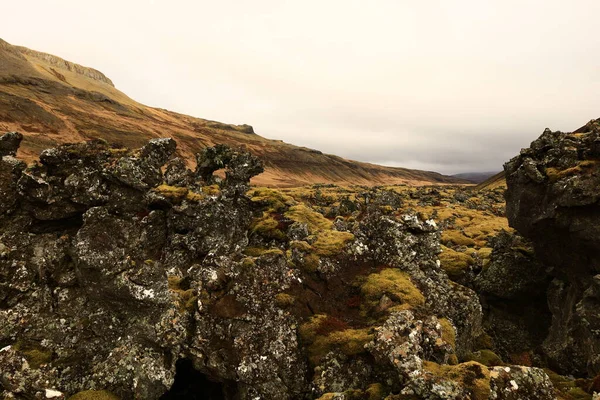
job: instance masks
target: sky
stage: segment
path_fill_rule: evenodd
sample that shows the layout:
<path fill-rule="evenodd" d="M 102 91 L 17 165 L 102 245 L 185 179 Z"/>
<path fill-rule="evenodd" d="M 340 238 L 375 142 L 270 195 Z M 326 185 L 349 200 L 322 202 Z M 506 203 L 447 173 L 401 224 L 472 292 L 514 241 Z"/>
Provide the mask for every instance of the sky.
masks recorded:
<path fill-rule="evenodd" d="M 600 4 L 597 0 L 494 1 L 470 0 L 374 0 L 370 1 L 340 0 L 254 0 L 250 1 L 106 0 L 99 2 L 75 0 L 19 0 L 4 3 L 0 37 L 11 43 L 46 52 L 101 71 L 114 81 L 116 87 L 141 103 L 221 122 L 252 125 L 259 135 L 361 161 L 451 173 L 500 170 L 503 164 L 548 128 L 569 132 L 600 116 L 600 35 L 597 30 Z"/>

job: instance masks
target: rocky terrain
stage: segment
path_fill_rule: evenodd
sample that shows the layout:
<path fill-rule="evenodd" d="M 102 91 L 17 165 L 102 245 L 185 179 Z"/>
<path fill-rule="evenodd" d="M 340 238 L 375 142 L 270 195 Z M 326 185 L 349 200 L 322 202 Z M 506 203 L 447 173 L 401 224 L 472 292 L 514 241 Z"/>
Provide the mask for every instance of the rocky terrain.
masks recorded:
<path fill-rule="evenodd" d="M 265 138 L 255 133 L 252 126 L 227 124 L 193 117 L 140 104 L 115 88 L 111 80 L 99 71 L 73 63 L 52 55 L 12 45 L 0 39 L 0 132 L 18 131 L 25 136 L 19 151 L 19 157 L 28 162 L 36 160 L 42 150 L 62 144 L 102 138 L 111 144 L 136 148 L 141 147 L 150 139 L 168 136 L 178 141 L 177 154 L 184 159 L 189 167 L 194 168 L 194 155 L 204 148 L 222 144 L 237 148 L 242 147 L 262 159 L 266 171 L 253 179 L 253 184 L 281 187 L 297 186 L 316 183 L 356 184 L 369 185 L 410 183 L 421 184 L 467 183 L 463 179 L 446 176 L 433 172 L 387 167 L 349 160 L 315 150 Z"/>
<path fill-rule="evenodd" d="M 320 185 L 280 189 L 250 186 L 250 179 L 264 171 L 263 162 L 249 152 L 220 145 L 198 151 L 194 170 L 178 155 L 175 139 L 152 139 L 136 150 L 96 140 L 47 149 L 29 166 L 16 157 L 24 136 L 10 132 L 0 139 L 0 399 L 369 399 L 591 399 L 600 388 L 597 331 L 597 204 L 599 123 L 593 122 L 574 134 L 547 131 L 506 166 L 506 205 L 503 188 L 477 190 L 472 187 L 391 185 L 375 187 Z"/>

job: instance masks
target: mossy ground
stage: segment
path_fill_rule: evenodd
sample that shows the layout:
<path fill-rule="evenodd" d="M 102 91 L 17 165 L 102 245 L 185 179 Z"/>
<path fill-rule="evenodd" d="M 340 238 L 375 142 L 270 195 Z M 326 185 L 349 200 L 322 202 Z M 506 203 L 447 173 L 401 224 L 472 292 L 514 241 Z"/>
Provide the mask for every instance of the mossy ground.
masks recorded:
<path fill-rule="evenodd" d="M 366 357 L 364 346 L 373 338 L 373 330 L 388 313 L 409 308 L 418 313 L 425 304 L 425 298 L 407 274 L 398 269 L 385 266 L 365 266 L 345 265 L 343 270 L 345 285 L 337 288 L 323 285 L 317 276 L 322 261 L 342 255 L 355 238 L 350 232 L 337 229 L 336 218 L 350 227 L 363 216 L 367 208 L 398 218 L 407 213 L 415 213 L 424 219 L 433 219 L 441 229 L 442 252 L 439 256 L 441 267 L 457 285 L 468 274 L 487 267 L 492 251 L 487 241 L 503 230 L 511 231 L 504 215 L 503 188 L 475 192 L 461 187 L 429 187 L 391 186 L 373 189 L 328 185 L 282 189 L 254 188 L 248 194 L 261 211 L 253 221 L 250 233 L 250 243 L 243 253 L 248 256 L 243 263 L 250 268 L 255 268 L 254 259 L 271 254 L 284 255 L 308 275 L 310 290 L 299 288 L 277 294 L 273 302 L 285 312 L 297 313 L 301 321 L 298 331 L 302 345 L 307 349 L 307 356 L 312 366 L 317 367 L 328 352 L 333 350 L 351 357 Z M 444 365 L 426 361 L 425 368 L 430 379 L 453 380 L 470 390 L 472 399 L 487 399 L 490 391 L 488 367 L 505 365 L 506 361 L 495 355 L 489 336 L 483 335 L 476 342 L 475 350 L 458 361 L 455 356 Z M 565 400 L 590 399 L 589 388 L 582 384 L 553 374 L 558 397 Z M 369 382 L 366 389 L 343 392 L 346 398 L 366 399 L 373 400 L 393 397 L 383 382 Z M 448 319 L 439 318 L 443 340 L 456 347 L 456 330 Z M 291 224 L 305 224 L 308 236 L 294 241 L 288 236 Z M 385 202 L 373 203 L 374 199 L 384 191 L 394 192 L 398 199 L 394 205 Z M 321 396 L 323 400 L 333 398 L 336 394 L 328 393 Z M 306 303 L 312 313 L 306 316 Z"/>
<path fill-rule="evenodd" d="M 425 298 L 419 290 L 412 282 L 407 274 L 395 268 L 386 268 L 379 272 L 368 275 L 364 283 L 361 287 L 361 292 L 364 298 L 365 313 L 369 313 L 378 307 L 381 298 L 385 295 L 396 304 L 389 308 L 389 311 L 397 311 L 423 306 L 425 302 Z"/>
<path fill-rule="evenodd" d="M 43 347 L 39 343 L 33 342 L 28 342 L 20 340 L 14 344 L 15 350 L 21 352 L 29 364 L 30 368 L 34 369 L 38 369 L 44 365 L 49 363 L 52 359 L 52 351 Z"/>
<path fill-rule="evenodd" d="M 72 396 L 67 400 L 121 400 L 116 396 L 108 391 L 100 390 L 101 391 L 96 390 L 89 390 L 83 391 Z"/>
<path fill-rule="evenodd" d="M 176 301 L 181 312 L 192 311 L 196 307 L 197 299 L 198 299 L 195 290 L 185 286 L 185 281 L 181 278 L 174 276 L 168 276 L 168 286 L 174 295 L 175 301 Z"/>
<path fill-rule="evenodd" d="M 439 379 L 455 381 L 460 383 L 471 392 L 471 400 L 485 400 L 489 399 L 490 391 L 490 373 L 487 367 L 476 362 L 468 362 L 456 365 L 442 365 L 426 361 L 424 363 L 424 369 L 435 378 Z"/>

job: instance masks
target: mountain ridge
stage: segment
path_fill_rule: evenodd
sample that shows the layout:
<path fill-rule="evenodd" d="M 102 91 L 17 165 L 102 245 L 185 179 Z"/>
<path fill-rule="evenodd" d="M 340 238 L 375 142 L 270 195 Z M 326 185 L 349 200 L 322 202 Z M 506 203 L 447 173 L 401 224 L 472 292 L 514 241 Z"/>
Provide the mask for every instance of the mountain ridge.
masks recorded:
<path fill-rule="evenodd" d="M 265 172 L 252 180 L 253 184 L 280 187 L 300 186 L 314 183 L 369 186 L 387 184 L 463 184 L 467 181 L 433 172 L 383 166 L 350 160 L 311 149 L 292 145 L 281 141 L 267 139 L 255 133 L 251 126 L 227 124 L 199 118 L 141 104 L 115 88 L 111 80 L 98 70 L 80 65 L 49 54 L 10 44 L 0 39 L 0 131 L 20 131 L 25 137 L 18 155 L 27 161 L 35 160 L 43 149 L 66 143 L 101 138 L 112 144 L 136 148 L 152 138 L 171 136 L 179 143 L 178 153 L 192 167 L 195 161 L 194 154 L 203 148 L 221 143 L 246 149 L 265 161 Z"/>

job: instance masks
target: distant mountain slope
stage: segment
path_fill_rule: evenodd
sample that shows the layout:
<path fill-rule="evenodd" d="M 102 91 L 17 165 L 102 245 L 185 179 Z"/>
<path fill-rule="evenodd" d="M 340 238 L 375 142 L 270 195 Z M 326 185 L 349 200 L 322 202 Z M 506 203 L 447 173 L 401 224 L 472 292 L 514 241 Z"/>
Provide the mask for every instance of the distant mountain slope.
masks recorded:
<path fill-rule="evenodd" d="M 197 118 L 140 104 L 115 88 L 112 82 L 102 72 L 67 61 L 55 56 L 8 44 L 0 39 L 0 132 L 15 130 L 26 135 L 19 156 L 32 161 L 41 150 L 62 143 L 98 138 L 129 147 L 141 147 L 149 138 L 170 136 L 176 139 L 179 145 L 178 153 L 187 159 L 190 165 L 194 164 L 193 154 L 202 148 L 219 143 L 245 147 L 265 161 L 267 171 L 253 180 L 254 184 L 273 186 L 294 186 L 317 183 L 372 185 L 405 183 L 410 184 L 423 184 L 466 183 L 460 179 L 432 172 L 388 167 L 353 161 L 314 150 L 264 138 L 254 133 L 252 127 L 245 125 L 237 126 Z"/>
<path fill-rule="evenodd" d="M 452 176 L 457 178 L 466 180 L 470 182 L 478 184 L 497 174 L 499 172 L 495 171 L 493 172 L 472 172 L 456 174 L 452 175 Z"/>
<path fill-rule="evenodd" d="M 504 170 L 498 173 L 490 177 L 486 180 L 480 183 L 475 187 L 477 190 L 486 189 L 494 189 L 500 187 L 506 188 L 506 182 Z"/>

